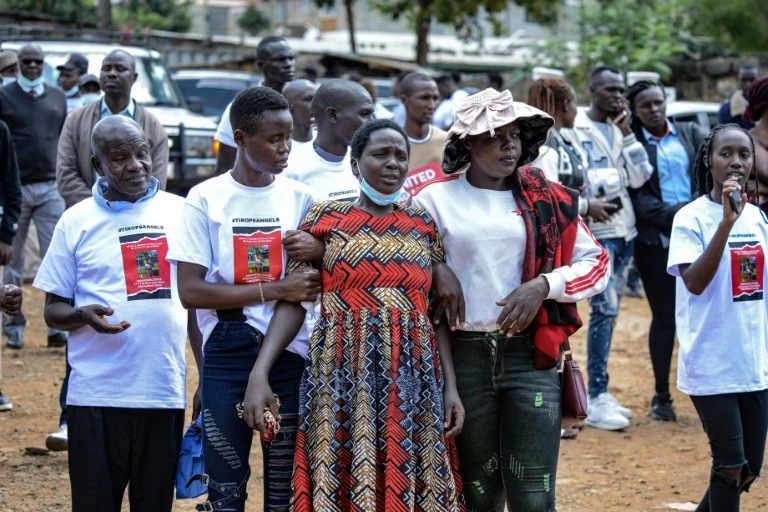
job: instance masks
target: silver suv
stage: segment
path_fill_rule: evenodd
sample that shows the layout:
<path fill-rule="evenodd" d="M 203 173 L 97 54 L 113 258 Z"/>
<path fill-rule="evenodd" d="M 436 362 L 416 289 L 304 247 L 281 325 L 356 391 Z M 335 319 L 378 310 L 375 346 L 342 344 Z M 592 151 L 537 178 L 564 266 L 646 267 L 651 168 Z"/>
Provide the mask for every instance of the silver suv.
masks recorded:
<path fill-rule="evenodd" d="M 99 77 L 102 61 L 107 54 L 118 48 L 126 51 L 136 59 L 137 80 L 132 89 L 132 97 L 158 118 L 165 128 L 169 139 L 168 191 L 183 195 L 194 185 L 213 175 L 215 171 L 217 146 L 213 139 L 217 125 L 208 118 L 190 111 L 171 78 L 158 52 L 144 48 L 109 44 L 62 41 L 35 41 L 45 52 L 44 78 L 49 85 L 55 86 L 59 74 L 56 67 L 64 63 L 70 53 L 79 52 L 89 59 L 89 72 Z M 17 51 L 30 41 L 2 41 L 2 48 Z"/>

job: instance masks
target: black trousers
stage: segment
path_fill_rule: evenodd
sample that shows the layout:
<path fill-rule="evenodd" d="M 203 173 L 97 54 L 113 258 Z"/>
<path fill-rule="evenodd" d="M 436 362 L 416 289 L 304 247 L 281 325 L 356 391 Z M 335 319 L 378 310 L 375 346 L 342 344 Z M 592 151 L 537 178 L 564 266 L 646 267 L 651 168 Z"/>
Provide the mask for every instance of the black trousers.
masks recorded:
<path fill-rule="evenodd" d="M 738 512 L 740 505 L 740 494 L 749 490 L 750 480 L 759 477 L 763 462 L 768 430 L 768 389 L 763 391 L 702 396 L 690 396 L 709 440 L 712 459 L 712 467 L 708 489 L 696 510 L 698 512 Z M 742 468 L 741 484 L 732 476 L 720 470 L 730 468 Z"/>
<path fill-rule="evenodd" d="M 636 241 L 634 245 L 634 256 L 652 314 L 652 320 L 649 332 L 649 348 L 655 379 L 655 393 L 669 393 L 669 376 L 674 346 L 675 334 L 675 300 L 676 278 L 667 273 L 666 268 L 669 254 L 669 250 L 660 246 L 645 245 Z"/>
<path fill-rule="evenodd" d="M 126 487 L 130 482 L 129 499 L 131 512 L 171 512 L 173 505 L 173 495 L 176 471 L 183 432 L 185 411 L 181 409 L 141 409 L 73 406 L 68 407 L 68 424 L 69 466 L 72 494 L 72 512 L 120 512 Z"/>

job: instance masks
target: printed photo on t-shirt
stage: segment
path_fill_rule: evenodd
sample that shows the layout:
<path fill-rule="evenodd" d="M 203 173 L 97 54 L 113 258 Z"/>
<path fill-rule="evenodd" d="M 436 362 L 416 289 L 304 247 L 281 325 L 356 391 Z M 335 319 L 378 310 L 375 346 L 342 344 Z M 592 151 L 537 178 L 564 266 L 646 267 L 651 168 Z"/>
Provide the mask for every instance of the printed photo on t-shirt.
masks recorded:
<path fill-rule="evenodd" d="M 166 259 L 168 248 L 167 238 L 164 233 L 141 233 L 119 237 L 121 249 L 128 301 L 154 299 L 172 299 L 171 286 L 171 275 L 170 264 Z"/>
<path fill-rule="evenodd" d="M 262 282 L 272 282 L 280 279 L 283 267 L 282 254 L 282 235 L 280 226 L 239 226 L 233 228 L 235 284 L 250 284 Z"/>
<path fill-rule="evenodd" d="M 728 242 L 731 258 L 732 290 L 733 302 L 763 300 L 764 253 L 760 243 L 756 241 L 746 241 L 742 242 Z"/>

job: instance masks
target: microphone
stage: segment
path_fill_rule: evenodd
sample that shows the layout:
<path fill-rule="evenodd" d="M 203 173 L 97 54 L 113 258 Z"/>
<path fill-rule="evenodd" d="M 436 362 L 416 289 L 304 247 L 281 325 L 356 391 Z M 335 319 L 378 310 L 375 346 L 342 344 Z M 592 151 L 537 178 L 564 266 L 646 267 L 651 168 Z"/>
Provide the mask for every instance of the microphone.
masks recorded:
<path fill-rule="evenodd" d="M 741 190 L 736 190 L 729 193 L 729 198 L 732 208 L 737 215 L 741 214 L 740 213 L 740 207 L 739 207 L 742 197 Z"/>

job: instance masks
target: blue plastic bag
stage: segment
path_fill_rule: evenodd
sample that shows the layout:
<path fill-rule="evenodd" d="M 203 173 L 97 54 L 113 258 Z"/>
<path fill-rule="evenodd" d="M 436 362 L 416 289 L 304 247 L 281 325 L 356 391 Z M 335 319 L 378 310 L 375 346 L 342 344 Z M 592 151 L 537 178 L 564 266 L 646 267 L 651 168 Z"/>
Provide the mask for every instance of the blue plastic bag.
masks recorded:
<path fill-rule="evenodd" d="M 194 475 L 205 473 L 203 454 L 202 414 L 200 414 L 195 424 L 188 427 L 183 437 L 178 461 L 178 465 L 175 483 L 177 499 L 190 499 L 198 497 L 208 492 L 207 486 L 203 485 L 202 481 L 197 480 L 187 485 L 190 480 Z"/>

